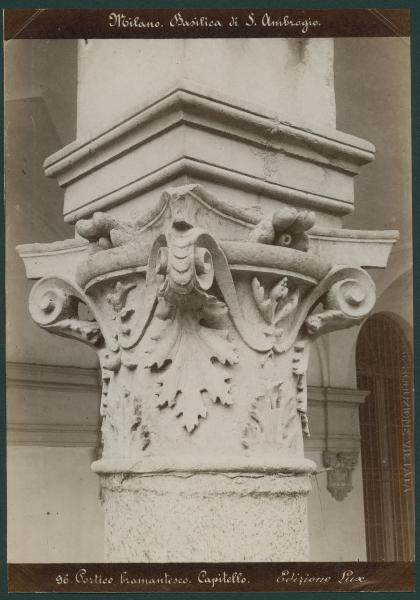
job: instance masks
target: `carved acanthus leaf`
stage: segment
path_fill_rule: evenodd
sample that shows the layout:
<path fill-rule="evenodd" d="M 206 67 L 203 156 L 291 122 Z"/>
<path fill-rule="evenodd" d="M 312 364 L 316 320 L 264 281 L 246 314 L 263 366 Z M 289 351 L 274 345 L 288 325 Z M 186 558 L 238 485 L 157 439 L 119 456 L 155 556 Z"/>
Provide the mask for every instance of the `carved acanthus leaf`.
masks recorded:
<path fill-rule="evenodd" d="M 112 375 L 108 375 L 103 379 L 104 383 L 103 390 L 101 412 L 103 420 L 102 423 L 102 433 L 104 445 L 107 454 L 113 457 L 125 457 L 129 456 L 138 449 L 145 450 L 150 442 L 150 437 L 148 429 L 144 422 L 141 399 L 136 395 L 124 388 L 111 394 L 107 391 Z"/>
<path fill-rule="evenodd" d="M 275 347 L 276 340 L 282 337 L 284 330 L 280 325 L 296 310 L 299 300 L 299 289 L 297 288 L 290 292 L 288 285 L 288 278 L 284 277 L 272 287 L 267 297 L 265 289 L 261 284 L 258 278 L 254 277 L 251 284 L 254 299 L 262 316 L 269 326 L 264 329 L 264 333 L 272 340 L 272 347 Z"/>
<path fill-rule="evenodd" d="M 127 296 L 129 292 L 136 287 L 136 282 L 129 282 L 125 283 L 118 280 L 115 284 L 113 292 L 109 293 L 106 298 L 108 303 L 112 306 L 116 314 L 120 315 L 123 312 L 122 317 L 123 319 L 127 317 L 127 310 L 124 310 L 125 305 Z"/>
<path fill-rule="evenodd" d="M 136 368 L 137 364 L 132 359 L 129 353 L 123 350 L 131 344 L 127 341 L 132 333 L 134 317 L 137 310 L 132 306 L 127 306 L 127 299 L 129 292 L 137 287 L 137 283 L 133 280 L 124 282 L 119 280 L 113 285 L 113 290 L 106 295 L 106 299 L 108 303 L 112 308 L 114 313 L 111 320 L 115 323 L 114 337 L 118 342 L 119 347 L 121 350 L 121 363 L 130 368 Z"/>
<path fill-rule="evenodd" d="M 254 438 L 260 433 L 264 431 L 264 421 L 259 412 L 258 407 L 258 401 L 261 397 L 260 395 L 252 401 L 248 414 L 248 420 L 244 428 L 243 433 L 242 440 L 242 444 L 245 449 L 249 449 L 252 439 Z"/>
<path fill-rule="evenodd" d="M 296 296 L 291 303 L 290 318 L 287 328 L 284 328 L 282 334 L 276 337 L 274 349 L 278 354 L 286 351 L 293 346 L 301 330 L 303 335 L 315 336 L 337 328 L 350 327 L 359 323 L 372 309 L 375 301 L 375 287 L 370 275 L 358 267 L 337 266 L 332 268 L 323 279 L 304 296 L 300 298 Z M 323 310 L 317 313 L 311 312 L 320 302 L 323 306 Z M 282 318 L 287 319 L 283 312 Z M 306 327 L 302 328 L 305 323 Z"/>
<path fill-rule="evenodd" d="M 227 330 L 208 327 L 211 321 L 213 326 L 226 311 L 226 307 L 210 295 L 203 309 L 195 310 L 184 310 L 180 307 L 174 309 L 161 298 L 158 314 L 153 318 L 148 334 L 152 345 L 144 351 L 150 355 L 146 365 L 149 369 L 161 371 L 157 384 L 158 407 L 173 407 L 176 415 L 181 417 L 181 422 L 190 433 L 199 424 L 199 417 L 205 418 L 207 414 L 205 399 L 206 395 L 212 402 L 227 405 L 233 404 L 230 392 L 230 375 L 224 365 L 233 365 L 239 361 L 234 345 L 228 340 Z M 204 318 L 207 325 L 202 324 Z"/>
<path fill-rule="evenodd" d="M 309 424 L 307 414 L 307 383 L 306 379 L 309 360 L 309 343 L 303 339 L 296 342 L 294 348 L 294 352 L 292 360 L 292 370 L 296 384 L 296 401 L 297 409 L 300 415 L 301 419 L 303 433 L 309 437 Z"/>
<path fill-rule="evenodd" d="M 96 346 L 100 344 L 102 340 L 102 335 L 99 327 L 96 321 L 81 320 L 74 318 L 69 319 L 64 319 L 56 323 L 49 325 L 48 328 L 51 332 L 55 332 L 59 334 L 77 339 L 91 344 Z"/>
<path fill-rule="evenodd" d="M 284 382 L 279 381 L 267 385 L 266 389 L 252 401 L 248 415 L 248 420 L 244 428 L 242 439 L 242 444 L 247 450 L 251 445 L 266 444 L 268 448 L 276 447 L 279 448 L 291 448 L 295 438 L 293 428 L 293 423 L 296 418 L 296 403 L 293 395 L 283 390 Z"/>

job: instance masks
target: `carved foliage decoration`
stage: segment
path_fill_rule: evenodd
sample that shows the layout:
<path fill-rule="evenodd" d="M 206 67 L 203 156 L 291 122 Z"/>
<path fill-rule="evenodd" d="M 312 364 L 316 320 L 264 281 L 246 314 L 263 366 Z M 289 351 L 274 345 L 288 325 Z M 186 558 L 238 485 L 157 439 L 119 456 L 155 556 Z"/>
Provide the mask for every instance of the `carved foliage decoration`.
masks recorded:
<path fill-rule="evenodd" d="M 133 372 L 142 363 L 157 382 L 157 406 L 172 408 L 187 431 L 192 432 L 207 415 L 211 403 L 232 404 L 230 381 L 233 367 L 238 361 L 237 352 L 227 334 L 227 315 L 247 346 L 262 355 L 264 365 L 268 357 L 292 350 L 292 374 L 295 380 L 296 393 L 293 399 L 282 395 L 282 385 L 271 377 L 272 387 L 256 399 L 250 413 L 249 436 L 256 427 L 271 427 L 256 416 L 265 400 L 276 403 L 275 397 L 282 399 L 276 410 L 299 412 L 304 432 L 308 433 L 306 410 L 306 373 L 310 341 L 322 333 L 358 323 L 372 309 L 375 299 L 373 281 L 361 268 L 336 266 L 317 284 L 311 287 L 301 285 L 299 277 L 300 253 L 308 250 L 308 230 L 314 225 L 314 213 L 283 207 L 268 218 L 238 216 L 227 203 L 212 203 L 219 215 L 228 214 L 231 219 L 240 220 L 251 241 L 290 248 L 289 276 L 283 276 L 267 288 L 256 276 L 251 281 L 251 291 L 261 317 L 260 323 L 251 323 L 242 311 L 229 265 L 221 246 L 210 234 L 195 226 L 197 209 L 190 185 L 164 193 L 152 213 L 129 222 L 122 222 L 104 213 L 95 213 L 92 218 L 77 222 L 77 232 L 90 241 L 89 268 L 78 281 L 87 285 L 86 275 L 93 264 L 102 266 L 95 285 L 104 285 L 108 307 L 98 308 L 90 295 L 74 283 L 62 278 L 49 277 L 37 283 L 31 292 L 30 307 L 32 318 L 48 331 L 72 337 L 93 345 L 97 349 L 103 371 L 109 374 L 108 383 L 104 384 L 104 429 L 116 431 L 126 419 L 133 421 L 129 428 L 135 438 L 139 430 L 139 407 L 141 403 L 137 392 L 132 396 L 114 383 L 115 378 L 125 379 L 123 368 Z M 142 238 L 152 220 L 162 218 L 169 227 L 164 233 L 153 235 L 150 253 Z M 136 289 L 140 271 L 147 273 L 140 306 Z M 109 259 L 121 274 L 111 287 L 107 270 Z M 109 385 L 116 397 L 113 407 L 120 415 L 111 412 L 106 390 Z M 93 318 L 80 318 L 79 303 L 85 303 Z M 127 255 L 131 258 L 128 266 L 122 259 Z M 140 255 L 147 264 L 136 264 Z M 129 271 L 121 272 L 121 260 Z"/>
<path fill-rule="evenodd" d="M 267 450 L 274 448 L 282 449 L 286 448 L 288 449 L 292 448 L 295 438 L 293 428 L 293 424 L 296 417 L 296 407 L 295 400 L 292 394 L 288 393 L 284 390 L 284 382 L 279 381 L 267 385 L 265 390 L 255 398 L 251 405 L 248 416 L 248 420 L 243 430 L 242 443 L 243 447 L 247 449 L 259 444 L 262 438 L 267 446 Z"/>
<path fill-rule="evenodd" d="M 369 275 L 359 267 L 333 267 L 324 278 L 302 298 L 298 287 L 290 289 L 287 277 L 283 277 L 270 290 L 266 291 L 257 278 L 253 279 L 251 285 L 253 296 L 261 316 L 268 325 L 263 330 L 270 344 L 270 350 L 263 355 L 262 364 L 275 353 L 283 353 L 293 346 L 292 372 L 296 383 L 296 407 L 301 417 L 302 427 L 305 434 L 309 435 L 307 412 L 306 374 L 308 366 L 310 343 L 319 335 L 333 330 L 352 326 L 360 322 L 373 308 L 375 300 L 375 291 L 374 284 Z M 318 304 L 322 308 L 316 312 Z"/>
<path fill-rule="evenodd" d="M 173 408 L 176 415 L 180 416 L 182 425 L 190 432 L 199 424 L 199 417 L 205 418 L 207 414 L 205 399 L 225 405 L 229 405 L 233 402 L 230 392 L 230 374 L 224 366 L 238 363 L 238 358 L 234 346 L 228 339 L 228 331 L 216 327 L 227 311 L 225 305 L 212 296 L 207 296 L 201 308 L 194 310 L 171 306 L 167 301 L 161 298 L 158 309 L 149 329 L 148 335 L 152 343 L 146 351 L 150 356 L 146 366 L 160 372 L 157 381 L 158 388 L 156 393 L 159 407 L 167 406 Z"/>
<path fill-rule="evenodd" d="M 289 290 L 288 277 L 283 277 L 279 282 L 275 284 L 267 294 L 257 278 L 253 278 L 251 285 L 253 296 L 260 313 L 269 326 L 264 328 L 264 332 L 271 343 L 271 349 L 262 357 L 262 365 L 275 353 L 281 352 L 285 349 L 281 342 L 287 331 L 291 326 L 290 321 L 297 309 L 300 296 L 299 288 Z M 307 413 L 306 382 L 306 371 L 308 363 L 308 350 L 304 351 L 299 344 L 294 348 L 292 368 L 293 374 L 296 380 L 296 397 L 291 399 L 294 406 L 294 414 L 298 413 L 301 418 L 303 432 L 309 436 Z"/>
<path fill-rule="evenodd" d="M 208 243 L 210 237 L 189 224 L 182 212 L 177 211 L 172 230 L 167 234 L 164 245 L 160 246 L 155 269 L 166 277 L 158 292 L 158 303 L 147 334 L 149 345 L 145 350 L 149 355 L 146 367 L 159 372 L 157 395 L 159 407 L 170 406 L 190 433 L 198 426 L 200 417 L 204 418 L 208 415 L 205 399 L 225 405 L 233 404 L 230 392 L 230 375 L 225 367 L 237 363 L 238 359 L 234 346 L 228 339 L 228 332 L 223 327 L 223 319 L 227 313 L 226 305 L 208 292 L 214 281 L 214 270 L 212 253 L 199 243 Z"/>
<path fill-rule="evenodd" d="M 271 329 L 265 329 L 265 333 L 270 341 L 268 350 L 273 349 L 278 353 L 286 352 L 295 342 L 303 325 L 303 334 L 313 338 L 327 332 L 356 325 L 371 311 L 375 302 L 375 287 L 370 275 L 358 267 L 350 267 L 341 266 L 333 267 L 323 279 L 305 295 L 301 297 L 298 289 L 289 290 L 288 278 L 284 277 L 267 293 L 256 278 L 252 281 L 252 290 L 255 301 L 260 312 L 265 321 L 270 323 Z M 321 303 L 322 309 L 316 313 L 316 308 Z M 268 351 L 261 348 L 261 352 Z"/>
<path fill-rule="evenodd" d="M 298 340 L 294 347 L 292 362 L 292 372 L 295 379 L 296 389 L 296 407 L 301 419 L 302 430 L 305 435 L 309 436 L 309 424 L 307 414 L 307 379 L 306 381 L 309 358 L 309 343 L 305 340 Z"/>
<path fill-rule="evenodd" d="M 327 489 L 337 501 L 343 501 L 353 488 L 352 479 L 352 472 L 357 464 L 358 458 L 358 451 L 335 451 L 325 450 L 323 456 L 324 466 L 328 468 L 327 475 Z"/>
<path fill-rule="evenodd" d="M 282 325 L 289 316 L 296 310 L 299 300 L 299 289 L 290 290 L 288 284 L 288 278 L 284 277 L 276 284 L 272 287 L 267 296 L 264 288 L 261 284 L 258 278 L 254 277 L 251 284 L 253 296 L 260 313 L 268 325 L 264 328 L 264 332 L 272 343 L 272 348 L 277 349 L 277 341 L 283 336 L 284 332 Z"/>
<path fill-rule="evenodd" d="M 106 368 L 112 371 L 118 371 L 122 364 L 129 369 L 134 369 L 138 366 L 137 361 L 133 358 L 131 353 L 126 350 L 128 336 L 132 334 L 133 323 L 132 322 L 136 311 L 133 306 L 127 306 L 127 298 L 130 291 L 136 288 L 137 284 L 135 281 L 128 281 L 124 282 L 119 280 L 113 285 L 113 290 L 106 295 L 107 302 L 112 307 L 113 313 L 112 321 L 114 322 L 114 338 L 117 342 L 118 346 L 117 352 L 112 353 L 108 352 L 102 356 L 102 365 Z"/>
<path fill-rule="evenodd" d="M 104 457 L 105 452 L 114 458 L 125 457 L 132 455 L 133 449 L 138 449 L 145 450 L 150 442 L 150 435 L 143 418 L 142 402 L 141 398 L 124 387 L 114 393 L 109 393 L 109 387 L 113 376 L 103 371 L 103 380 L 104 386 L 103 390 L 101 407 L 102 425 L 102 433 L 104 444 Z"/>

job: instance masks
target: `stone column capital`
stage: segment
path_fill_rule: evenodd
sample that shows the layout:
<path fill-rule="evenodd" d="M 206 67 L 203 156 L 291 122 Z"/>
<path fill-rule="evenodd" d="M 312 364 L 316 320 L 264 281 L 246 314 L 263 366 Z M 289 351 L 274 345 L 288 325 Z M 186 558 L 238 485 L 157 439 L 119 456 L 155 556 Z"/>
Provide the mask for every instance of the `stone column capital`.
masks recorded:
<path fill-rule="evenodd" d="M 375 292 L 371 277 L 359 266 L 333 265 L 310 250 L 310 233 L 316 221 L 313 212 L 284 206 L 268 214 L 238 208 L 218 199 L 197 184 L 166 189 L 153 209 L 127 222 L 102 212 L 76 222 L 77 233 L 89 243 L 72 278 L 54 276 L 41 279 L 30 292 L 31 317 L 44 329 L 88 343 L 97 350 L 102 370 L 103 457 L 93 467 L 97 472 L 232 471 L 307 473 L 314 470 L 314 464 L 304 458 L 302 432 L 308 435 L 306 375 L 311 342 L 322 333 L 358 324 L 374 306 Z M 80 305 L 87 307 L 91 317 L 81 318 Z"/>

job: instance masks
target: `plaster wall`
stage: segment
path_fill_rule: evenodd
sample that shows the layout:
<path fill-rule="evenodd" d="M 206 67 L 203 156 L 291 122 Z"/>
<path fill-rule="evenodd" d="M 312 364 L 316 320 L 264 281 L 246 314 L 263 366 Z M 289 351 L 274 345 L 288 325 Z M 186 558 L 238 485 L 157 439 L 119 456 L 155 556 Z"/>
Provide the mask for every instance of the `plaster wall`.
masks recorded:
<path fill-rule="evenodd" d="M 101 562 L 103 558 L 103 520 L 99 497 L 100 491 L 98 478 L 89 468 L 95 456 L 95 449 L 87 447 L 31 446 L 9 446 L 8 453 L 9 465 L 13 465 L 8 474 L 8 562 Z"/>
<path fill-rule="evenodd" d="M 308 502 L 308 513 L 310 540 L 310 561 L 329 561 L 333 562 L 366 560 L 364 512 L 363 505 L 363 492 L 362 469 L 359 458 L 358 464 L 352 474 L 353 489 L 349 496 L 340 502 L 336 501 L 327 490 L 327 474 L 325 470 L 311 477 L 312 489 Z M 318 465 L 322 465 L 322 452 L 307 452 L 307 457 L 315 461 Z"/>
<path fill-rule="evenodd" d="M 78 136 L 90 134 L 106 126 L 117 116 L 133 111 L 137 105 L 162 90 L 171 88 L 175 82 L 186 79 L 216 91 L 239 102 L 244 100 L 267 108 L 275 112 L 280 120 L 302 125 L 331 129 L 335 129 L 335 106 L 333 70 L 333 41 L 329 39 L 296 40 L 261 38 L 233 39 L 207 39 L 127 40 L 88 40 L 79 42 L 79 74 L 77 132 Z"/>
<path fill-rule="evenodd" d="M 7 68 L 5 72 L 5 92 L 7 100 L 24 100 L 34 98 L 42 98 L 45 103 L 52 122 L 62 145 L 71 141 L 75 136 L 76 113 L 77 107 L 75 100 L 77 76 L 77 63 L 76 56 L 77 40 L 52 40 L 33 39 L 29 40 L 14 40 L 7 42 L 4 49 Z"/>
<path fill-rule="evenodd" d="M 96 364 L 96 355 L 85 347 L 72 341 L 68 344 L 43 332 L 32 322 L 27 307 L 27 299 L 33 283 L 26 279 L 24 266 L 15 249 L 17 244 L 33 241 L 49 242 L 74 237 L 74 228 L 64 223 L 62 215 L 63 203 L 63 192 L 53 181 L 45 177 L 43 163 L 46 157 L 74 138 L 75 134 L 77 48 L 75 40 L 12 40 L 5 48 L 6 73 L 5 86 L 6 107 L 5 112 L 6 190 L 6 301 L 7 305 L 6 324 L 7 361 L 76 366 L 92 366 Z"/>

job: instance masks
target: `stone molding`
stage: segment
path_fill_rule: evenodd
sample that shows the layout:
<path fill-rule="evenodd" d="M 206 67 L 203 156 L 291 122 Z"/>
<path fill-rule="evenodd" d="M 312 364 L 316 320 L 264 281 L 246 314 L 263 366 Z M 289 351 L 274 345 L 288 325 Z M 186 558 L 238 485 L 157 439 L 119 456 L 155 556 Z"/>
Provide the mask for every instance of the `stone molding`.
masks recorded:
<path fill-rule="evenodd" d="M 331 404 L 357 405 L 364 403 L 370 392 L 366 391 L 349 388 L 314 386 L 308 386 L 308 394 L 312 403 Z"/>
<path fill-rule="evenodd" d="M 10 422 L 7 427 L 7 444 L 17 446 L 31 446 L 88 447 L 97 448 L 100 441 L 100 425 L 77 423 L 72 424 L 56 423 L 28 423 Z M 330 446 L 354 449 L 358 449 L 360 445 L 360 435 L 336 435 L 332 434 L 327 437 Z M 310 437 L 304 441 L 305 451 L 322 452 L 325 448 L 326 438 L 323 433 L 311 433 Z"/>
<path fill-rule="evenodd" d="M 274 114 L 219 98 L 213 93 L 206 94 L 190 82 L 181 82 L 178 86 L 145 103 L 135 114 L 128 115 L 106 130 L 90 138 L 77 140 L 45 160 L 46 175 L 57 177 L 60 185 L 66 188 L 64 210 L 65 220 L 72 223 L 91 214 L 96 210 L 107 210 L 177 177 L 203 178 L 244 191 L 261 194 L 308 208 L 314 208 L 341 216 L 353 211 L 353 188 L 352 179 L 361 166 L 374 159 L 374 148 L 370 143 L 337 131 L 317 132 L 280 122 Z M 216 138 L 223 138 L 224 142 L 232 145 L 232 154 L 236 161 L 227 166 L 217 162 L 218 153 L 211 148 Z M 302 160 L 313 174 L 302 180 L 300 188 L 289 178 L 287 164 L 296 167 Z M 171 138 L 171 146 L 164 145 L 167 134 L 183 127 L 184 135 Z M 330 177 L 323 177 L 322 189 L 316 183 L 320 168 L 330 171 Z M 82 201 L 79 192 L 81 180 L 89 186 L 88 196 L 84 193 Z M 150 158 L 158 153 L 156 143 L 162 146 L 161 156 L 156 156 L 157 163 Z M 267 173 L 268 154 L 274 167 Z M 246 172 L 239 165 L 248 164 Z M 106 167 L 107 177 L 102 176 Z M 180 183 L 190 183 L 187 179 Z"/>
<path fill-rule="evenodd" d="M 81 446 L 97 447 L 100 439 L 98 418 L 99 414 L 98 405 L 100 397 L 100 378 L 97 369 L 80 368 L 61 365 L 34 364 L 9 361 L 6 365 L 7 415 L 7 443 L 11 445 L 76 447 Z M 68 405 L 71 394 L 71 406 L 70 411 Z"/>
<path fill-rule="evenodd" d="M 319 132 L 295 126 L 290 123 L 279 121 L 276 115 L 260 106 L 251 105 L 244 101 L 240 107 L 235 101 L 211 90 L 207 90 L 192 81 L 185 80 L 167 90 L 144 102 L 137 112 L 130 112 L 122 116 L 104 131 L 99 132 L 91 137 L 74 141 L 46 159 L 44 165 L 47 176 L 56 176 L 67 172 L 93 152 L 103 150 L 119 139 L 124 139 L 135 129 L 141 129 L 140 135 L 146 136 L 145 125 L 151 122 L 159 123 L 159 118 L 178 110 L 185 119 L 200 119 L 206 117 L 224 122 L 226 136 L 230 133 L 228 127 L 235 125 L 239 128 L 235 135 L 245 135 L 251 132 L 259 133 L 266 140 L 267 132 L 275 122 L 277 128 L 272 132 L 273 142 L 281 138 L 296 146 L 303 146 L 338 159 L 347 158 L 351 164 L 361 165 L 374 160 L 375 147 L 370 142 L 346 133 L 331 130 Z M 262 144 L 261 138 L 255 137 L 254 142 Z M 133 145 L 133 140 L 127 140 L 126 144 Z"/>
<path fill-rule="evenodd" d="M 8 362 L 6 366 L 6 379 L 8 394 L 8 403 L 13 401 L 11 395 L 14 390 L 34 390 L 56 392 L 63 394 L 70 392 L 79 394 L 97 392 L 99 401 L 100 379 L 97 369 L 89 369 L 58 365 L 45 365 L 26 363 Z M 52 421 L 40 423 L 29 420 L 24 422 L 14 421 L 8 423 L 7 443 L 13 445 L 77 447 L 81 446 L 98 447 L 100 432 L 99 422 L 87 421 L 77 410 L 70 422 L 62 418 L 58 421 L 51 406 Z M 312 408 L 330 406 L 353 406 L 356 411 L 359 405 L 364 402 L 367 392 L 344 388 L 327 388 L 315 386 L 308 386 L 308 394 L 309 416 Z M 305 450 L 310 451 L 324 451 L 327 442 L 329 448 L 348 450 L 358 450 L 360 446 L 360 436 L 358 432 L 338 433 L 330 431 L 327 438 L 324 431 L 316 423 L 310 437 L 305 439 Z M 34 399 L 28 398 L 28 402 L 35 403 Z"/>
<path fill-rule="evenodd" d="M 315 269 L 316 277 L 325 272 L 329 264 L 347 264 L 349 255 L 352 257 L 352 266 L 385 267 L 392 248 L 398 238 L 398 232 L 393 230 L 380 232 L 351 230 L 314 226 L 306 232 L 309 254 L 300 256 L 301 266 L 305 261 L 309 267 L 305 270 L 307 275 Z M 44 244 L 37 243 L 20 245 L 17 249 L 24 262 L 28 279 L 50 276 L 58 276 L 63 272 L 67 273 L 69 278 L 74 278 L 81 262 L 86 261 L 89 250 L 87 239 L 79 238 Z M 221 212 L 230 223 L 229 234 L 232 235 L 232 228 L 235 224 L 239 225 L 245 238 L 249 237 L 252 230 L 264 217 L 260 213 L 233 206 L 219 200 L 200 185 L 192 185 L 191 189 L 197 202 L 205 209 L 217 214 Z M 221 248 L 227 256 L 233 272 L 247 267 L 250 262 L 255 261 L 255 254 L 253 250 L 246 254 L 243 244 L 238 250 L 236 243 L 222 239 L 228 235 L 226 231 L 220 241 Z M 260 264 L 261 271 L 277 266 L 284 271 L 295 257 L 289 252 L 282 252 L 280 247 L 270 251 L 266 245 L 259 248 L 260 262 L 266 254 L 265 264 Z M 136 219 L 145 229 L 154 222 L 162 218 L 168 209 L 168 197 L 163 194 L 159 203 L 144 214 Z M 138 268 L 145 268 L 147 264 L 147 252 L 143 251 L 142 261 Z M 131 265 L 126 259 L 125 266 L 134 266 L 134 261 Z M 317 258 L 317 267 L 313 260 Z"/>
<path fill-rule="evenodd" d="M 344 264 L 348 256 L 352 256 L 352 265 L 382 268 L 386 266 L 391 251 L 398 238 L 398 232 L 392 230 L 380 232 L 368 231 L 359 232 L 351 230 L 315 227 L 308 233 L 309 241 L 309 247 L 323 260 L 329 262 L 340 261 Z M 19 254 L 24 261 L 28 279 L 36 279 L 43 276 L 53 276 L 58 274 L 58 270 L 63 269 L 72 276 L 75 272 L 78 265 L 85 257 L 88 249 L 88 243 L 82 239 L 68 239 L 61 242 L 47 243 L 23 244 L 17 247 Z M 369 265 L 366 265 L 366 254 L 369 254 Z M 232 270 L 237 267 L 233 263 Z"/>
<path fill-rule="evenodd" d="M 178 180 L 180 184 L 185 185 L 193 183 L 198 180 L 203 180 L 207 183 L 229 186 L 230 188 L 252 196 L 258 195 L 284 202 L 291 201 L 298 206 L 313 208 L 340 215 L 348 214 L 353 210 L 350 201 L 282 184 L 268 179 L 261 172 L 261 176 L 253 175 L 236 170 L 230 169 L 209 161 L 204 161 L 188 155 L 181 158 L 175 158 L 165 164 L 126 183 L 120 187 L 107 190 L 91 198 L 81 207 L 76 206 L 77 199 L 70 198 L 69 202 L 65 204 L 64 220 L 69 223 L 75 223 L 81 218 L 85 218 L 97 211 L 107 211 L 155 189 L 159 189 L 172 180 Z M 180 147 L 179 153 L 184 153 L 184 149 Z"/>
<path fill-rule="evenodd" d="M 10 423 L 7 428 L 7 444 L 14 446 L 24 446 L 87 447 L 97 448 L 100 441 L 100 431 L 98 426 L 80 423 L 71 424 L 71 425 L 60 423 L 54 424 L 50 423 L 46 424 L 32 423 Z"/>
<path fill-rule="evenodd" d="M 82 392 L 86 391 L 90 392 L 100 389 L 100 377 L 97 369 L 86 368 L 63 365 L 38 364 L 8 361 L 6 365 L 6 381 L 7 389 L 16 388 L 32 390 L 33 389 L 55 390 L 64 391 L 68 389 L 75 390 Z"/>

